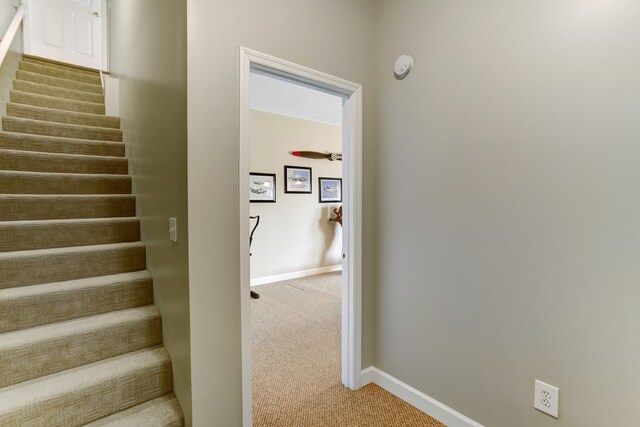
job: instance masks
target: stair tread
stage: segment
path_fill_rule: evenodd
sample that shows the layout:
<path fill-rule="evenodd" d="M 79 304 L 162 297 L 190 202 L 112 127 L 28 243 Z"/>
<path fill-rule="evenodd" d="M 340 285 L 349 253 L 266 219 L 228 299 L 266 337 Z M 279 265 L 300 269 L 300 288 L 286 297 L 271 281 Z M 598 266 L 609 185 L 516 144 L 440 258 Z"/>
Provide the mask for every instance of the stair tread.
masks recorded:
<path fill-rule="evenodd" d="M 184 420 L 182 412 L 178 402 L 174 394 L 171 393 L 152 400 L 86 425 L 85 427 L 124 427 L 143 426 L 166 427 L 178 427 L 184 425 Z"/>
<path fill-rule="evenodd" d="M 22 227 L 42 225 L 44 226 L 49 225 L 54 225 L 58 224 L 62 225 L 73 224 L 92 224 L 107 223 L 111 224 L 140 222 L 138 217 L 108 217 L 106 218 L 83 218 L 61 219 L 24 220 L 10 221 L 0 221 L 0 228 L 7 227 Z"/>
<path fill-rule="evenodd" d="M 161 322 L 159 309 L 152 305 L 112 311 L 69 320 L 51 323 L 6 333 L 0 336 L 0 386 L 7 386 L 120 355 L 161 344 Z"/>
<path fill-rule="evenodd" d="M 89 93 L 103 95 L 103 90 L 102 85 L 62 78 L 33 72 L 26 70 L 17 70 L 15 80 L 35 83 L 53 87 L 70 89 Z"/>
<path fill-rule="evenodd" d="M 0 252 L 11 252 L 15 251 L 74 246 L 104 244 L 122 242 L 140 241 L 140 220 L 135 217 L 108 217 L 106 218 L 67 219 L 38 219 L 11 221 L 0 221 Z"/>
<path fill-rule="evenodd" d="M 55 173 L 90 174 L 109 174 L 128 175 L 128 160 L 124 157 L 106 156 L 58 153 L 51 153 L 23 150 L 0 148 L 0 169 L 10 171 L 21 171 Z"/>
<path fill-rule="evenodd" d="M 31 134 L 27 133 L 15 132 L 0 130 L 0 136 L 4 136 L 12 138 L 20 139 L 43 140 L 54 142 L 69 142 L 93 144 L 108 144 L 112 145 L 123 146 L 124 142 L 120 141 L 100 140 L 76 138 L 56 136 L 42 135 Z M 21 119 L 17 117 L 10 117 L 13 119 Z"/>
<path fill-rule="evenodd" d="M 123 137 L 122 130 L 117 128 L 100 126 L 93 126 L 55 122 L 10 116 L 2 116 L 2 125 L 4 129 L 15 132 L 40 135 L 61 136 L 84 139 L 105 140 L 121 142 Z"/>
<path fill-rule="evenodd" d="M 5 221 L 30 220 L 65 219 L 128 217 L 135 217 L 135 196 L 130 194 L 20 194 L 0 194 L 0 213 Z"/>
<path fill-rule="evenodd" d="M 109 199 L 132 199 L 136 197 L 131 194 L 0 194 L 0 200 L 20 200 L 31 199 L 35 200 L 58 199 L 64 199 L 69 198 L 70 201 L 76 201 L 82 199 L 90 201 Z"/>
<path fill-rule="evenodd" d="M 14 288 L 0 289 L 0 301 L 8 301 L 22 298 L 66 292 L 86 288 L 100 287 L 119 282 L 126 281 L 149 280 L 151 276 L 148 270 L 140 270 L 140 271 L 93 277 L 59 282 L 55 282 Z"/>
<path fill-rule="evenodd" d="M 18 90 L 13 89 L 9 92 L 13 93 L 30 96 L 35 98 L 39 98 L 48 100 L 55 101 L 61 100 L 78 104 L 82 105 L 86 104 L 92 106 L 104 106 L 104 103 L 100 103 L 92 102 L 88 101 L 74 100 L 47 95 L 40 94 L 34 93 Z"/>
<path fill-rule="evenodd" d="M 51 66 L 56 66 L 68 68 L 74 70 L 78 72 L 90 74 L 95 75 L 100 75 L 100 69 L 71 64 L 64 62 L 58 61 L 48 58 L 27 54 L 23 54 L 22 60 L 26 62 L 42 63 L 47 64 Z"/>
<path fill-rule="evenodd" d="M 1 335 L 0 346 L 0 352 L 5 351 L 9 348 L 19 346 L 23 346 L 43 340 L 52 340 L 61 339 L 67 336 L 88 332 L 94 330 L 111 327 L 118 324 L 134 322 L 144 319 L 155 317 L 160 317 L 160 313 L 157 307 L 153 305 L 109 312 L 86 317 L 59 322 L 7 333 Z"/>
<path fill-rule="evenodd" d="M 47 283 L 22 287 L 0 289 L 0 334 L 29 328 L 108 312 L 153 304 L 151 274 L 143 269 L 134 272 L 90 277 L 83 279 Z M 68 304 L 71 299 L 74 304 Z"/>
<path fill-rule="evenodd" d="M 93 161 L 98 160 L 121 162 L 127 161 L 126 158 L 117 156 L 92 155 L 61 153 L 55 153 L 32 151 L 11 149 L 5 148 L 0 148 L 0 152 L 14 153 L 18 155 L 58 159 L 81 160 Z"/>
<path fill-rule="evenodd" d="M 61 80 L 69 80 L 73 82 L 83 83 L 88 85 L 102 87 L 102 81 L 100 78 L 100 74 L 92 74 L 79 72 L 75 70 L 67 68 L 59 67 L 53 64 L 41 63 L 37 63 L 29 61 L 20 61 L 24 68 L 19 68 L 20 71 L 38 75 L 46 77 L 50 77 Z M 51 72 L 57 73 L 59 75 L 47 74 Z M 75 79 L 80 76 L 79 80 Z M 27 63 L 26 67 L 23 66 Z"/>
<path fill-rule="evenodd" d="M 18 65 L 20 70 L 24 70 L 39 74 L 76 81 L 97 85 L 101 85 L 101 79 L 99 74 L 87 73 L 56 67 L 55 64 L 48 64 L 25 61 L 21 60 Z"/>
<path fill-rule="evenodd" d="M 78 246 L 69 246 L 54 248 L 31 249 L 8 252 L 0 252 L 0 276 L 3 280 L 0 284 L 1 289 L 22 286 L 27 286 L 129 272 L 138 271 L 146 269 L 145 246 L 141 241 L 129 242 L 107 243 Z"/>
<path fill-rule="evenodd" d="M 107 250 L 127 249 L 131 248 L 144 247 L 144 243 L 140 241 L 132 242 L 114 243 L 94 245 L 76 246 L 57 248 L 35 249 L 0 253 L 0 261 L 18 258 L 29 258 L 60 254 L 69 254 L 85 252 L 97 252 Z"/>
<path fill-rule="evenodd" d="M 116 379 L 146 367 L 170 363 L 169 355 L 163 347 L 154 347 L 118 356 L 34 379 L 0 389 L 0 414 L 6 414 L 20 409 L 25 406 L 35 405 L 39 402 L 67 394 L 77 392 L 99 386 L 103 382 Z"/>
<path fill-rule="evenodd" d="M 105 151 L 110 153 L 114 152 L 120 154 L 114 157 L 124 158 L 124 143 L 120 141 L 115 141 L 95 140 L 30 134 L 16 132 L 0 131 L 0 147 L 4 147 L 8 149 L 18 149 L 25 151 L 48 153 L 77 154 L 77 151 L 85 152 L 89 151 L 93 154 L 83 154 L 89 156 L 102 156 Z"/>
<path fill-rule="evenodd" d="M 99 130 L 110 131 L 115 133 L 119 133 L 122 131 L 119 129 L 101 126 L 82 125 L 65 123 L 53 122 L 48 121 L 12 116 L 3 116 L 3 120 L 9 119 L 10 121 L 14 121 L 23 122 L 29 124 L 46 124 L 51 126 L 60 127 L 66 127 L 78 129 L 95 130 Z M 76 113 L 79 114 L 85 114 L 83 113 Z M 33 107 L 36 108 L 41 108 L 39 107 Z M 57 110 L 60 111 L 65 111 L 63 110 Z"/>
<path fill-rule="evenodd" d="M 98 178 L 102 179 L 109 178 L 121 180 L 129 180 L 131 176 L 120 174 L 98 174 L 76 173 L 45 172 L 20 171 L 4 170 L 0 170 L 0 176 L 6 175 L 41 176 L 55 178 L 71 177 L 76 178 Z"/>
<path fill-rule="evenodd" d="M 104 95 L 70 88 L 55 86 L 25 80 L 15 79 L 13 85 L 13 89 L 36 94 L 42 94 L 63 99 L 80 100 L 99 103 L 104 103 Z"/>
<path fill-rule="evenodd" d="M 71 111 L 48 107 L 37 106 L 13 102 L 6 103 L 7 111 L 16 110 L 24 113 L 29 112 L 36 114 L 48 114 L 59 119 L 63 118 L 70 119 L 85 120 L 89 121 L 93 120 L 113 124 L 109 126 L 85 125 L 74 123 L 62 122 L 54 120 L 30 119 L 44 121 L 51 123 L 70 124 L 75 124 L 81 126 L 96 127 L 100 127 L 112 129 L 119 129 L 120 123 L 120 118 L 116 116 L 83 112 Z M 13 115 L 9 115 L 8 117 L 27 118 Z"/>

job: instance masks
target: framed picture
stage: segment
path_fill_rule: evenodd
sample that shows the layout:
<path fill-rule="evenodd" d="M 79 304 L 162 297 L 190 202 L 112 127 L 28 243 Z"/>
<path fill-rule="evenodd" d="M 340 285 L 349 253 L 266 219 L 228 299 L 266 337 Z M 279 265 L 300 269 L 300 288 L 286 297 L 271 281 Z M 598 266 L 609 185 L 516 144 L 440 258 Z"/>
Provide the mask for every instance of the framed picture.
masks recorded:
<path fill-rule="evenodd" d="M 276 175 L 268 173 L 255 173 L 251 172 L 249 178 L 249 199 L 251 203 L 276 203 Z"/>
<path fill-rule="evenodd" d="M 319 177 L 319 203 L 329 203 L 342 202 L 342 178 L 335 178 Z"/>
<path fill-rule="evenodd" d="M 299 193 L 308 194 L 312 193 L 312 170 L 310 167 L 284 166 L 285 180 L 285 193 Z"/>

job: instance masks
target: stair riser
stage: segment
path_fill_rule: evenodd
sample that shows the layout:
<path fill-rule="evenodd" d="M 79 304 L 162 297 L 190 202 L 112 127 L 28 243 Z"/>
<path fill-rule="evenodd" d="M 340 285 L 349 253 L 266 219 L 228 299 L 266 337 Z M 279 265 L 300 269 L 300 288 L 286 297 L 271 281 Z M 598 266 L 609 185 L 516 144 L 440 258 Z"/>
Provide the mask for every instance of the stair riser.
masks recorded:
<path fill-rule="evenodd" d="M 0 217 L 7 221 L 34 220 L 63 219 L 130 217 L 135 216 L 135 199 L 132 195 L 114 198 L 107 197 L 103 198 L 90 196 L 86 197 L 70 196 L 66 197 L 10 196 L 0 197 Z"/>
<path fill-rule="evenodd" d="M 46 97 L 25 92 L 15 91 L 11 91 L 10 98 L 11 102 L 21 104 L 47 108 L 57 109 L 67 111 L 95 114 L 105 114 L 105 106 L 102 104 L 69 100 L 53 97 Z"/>
<path fill-rule="evenodd" d="M 73 246 L 134 242 L 140 240 L 140 227 L 137 218 L 130 221 L 118 221 L 114 223 L 102 223 L 84 222 L 60 223 L 48 225 L 17 225 L 10 222 L 0 222 L 0 252 L 68 247 Z"/>
<path fill-rule="evenodd" d="M 157 316 L 128 323 L 122 323 L 103 328 L 97 328 L 79 333 L 38 342 L 27 342 L 5 348 L 0 344 L 0 387 L 3 387 L 65 370 L 104 359 L 157 345 L 162 342 L 161 318 Z"/>
<path fill-rule="evenodd" d="M 129 248 L 105 249 L 97 251 L 77 252 L 17 257 L 8 257 L 0 261 L 0 289 L 85 278 L 144 270 L 146 266 L 144 246 L 137 246 Z"/>
<path fill-rule="evenodd" d="M 14 151 L 6 151 L 0 149 L 0 163 L 2 170 L 11 171 L 21 171 L 63 173 L 96 174 L 127 174 L 128 170 L 128 163 L 125 158 L 109 159 L 97 157 L 81 158 L 69 156 L 49 155 L 37 153 Z"/>
<path fill-rule="evenodd" d="M 24 62 L 32 63 L 50 67 L 59 68 L 70 71 L 96 76 L 100 75 L 99 71 L 95 69 L 89 69 L 78 66 L 71 65 L 53 60 L 46 59 L 42 59 L 37 57 L 33 57 L 26 55 L 22 58 L 23 63 Z"/>
<path fill-rule="evenodd" d="M 0 148 L 27 151 L 45 152 L 65 154 L 74 154 L 103 156 L 124 157 L 125 153 L 125 147 L 123 143 L 115 142 L 86 141 L 24 134 L 6 134 L 0 133 Z"/>
<path fill-rule="evenodd" d="M 50 86 L 69 89 L 97 94 L 103 94 L 102 86 L 79 82 L 71 80 L 58 78 L 30 72 L 19 70 L 16 73 L 16 79 L 42 84 Z"/>
<path fill-rule="evenodd" d="M 173 393 L 171 393 L 145 403 L 89 424 L 84 427 L 126 427 L 143 426 L 166 427 L 184 427 L 184 417 L 180 406 Z"/>
<path fill-rule="evenodd" d="M 162 360 L 150 366 L 144 366 L 135 371 L 113 378 L 106 380 L 88 390 L 68 392 L 61 392 L 44 401 L 37 401 L 17 408 L 5 414 L 0 414 L 0 425 L 7 426 L 50 427 L 70 427 L 79 426 L 163 395 L 172 390 L 172 377 L 171 364 L 169 360 Z"/>
<path fill-rule="evenodd" d="M 49 109 L 43 109 L 39 107 L 33 107 L 21 104 L 9 103 L 7 106 L 7 116 L 26 118 L 28 119 L 67 124 L 71 124 L 106 128 L 119 129 L 120 125 L 120 119 L 116 117 L 100 115 L 93 115 L 85 113 L 72 112 Z"/>
<path fill-rule="evenodd" d="M 120 310 L 153 304 L 152 281 L 149 277 L 134 280 L 124 280 L 108 282 L 99 286 L 88 286 L 83 288 L 58 291 L 36 295 L 32 295 L 16 298 L 0 298 L 0 334 L 68 320 Z"/>
<path fill-rule="evenodd" d="M 22 70 L 43 75 L 60 78 L 86 83 L 97 85 L 101 85 L 101 80 L 99 75 L 94 75 L 67 70 L 51 66 L 21 61 L 19 64 L 19 69 Z"/>
<path fill-rule="evenodd" d="M 111 141 L 122 142 L 122 131 L 118 129 L 91 127 L 85 127 L 74 125 L 62 124 L 39 121 L 26 121 L 14 120 L 10 117 L 3 117 L 3 131 L 50 136 L 107 141 Z"/>
<path fill-rule="evenodd" d="M 15 90 L 48 96 L 81 101 L 97 103 L 104 103 L 104 99 L 103 95 L 80 91 L 72 90 L 64 88 L 54 87 L 35 83 L 21 80 L 14 80 L 13 89 Z"/>
<path fill-rule="evenodd" d="M 0 171 L 0 193 L 5 194 L 30 194 L 37 195 L 58 194 L 62 195 L 67 194 L 131 194 L 131 178 L 128 176 L 114 176 L 114 175 L 102 177 L 97 175 L 76 175 L 72 174 L 66 175 L 43 175 L 23 173 L 17 172 L 13 173 Z"/>

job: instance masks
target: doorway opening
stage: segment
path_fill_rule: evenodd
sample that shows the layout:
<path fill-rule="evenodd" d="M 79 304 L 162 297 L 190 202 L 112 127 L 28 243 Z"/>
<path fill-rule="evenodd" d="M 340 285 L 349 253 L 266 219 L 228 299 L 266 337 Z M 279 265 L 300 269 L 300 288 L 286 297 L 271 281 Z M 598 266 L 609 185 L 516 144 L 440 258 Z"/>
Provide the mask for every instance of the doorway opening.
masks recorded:
<path fill-rule="evenodd" d="M 244 426 L 252 426 L 252 384 L 251 271 L 250 251 L 259 250 L 258 245 L 250 249 L 250 234 L 254 225 L 258 210 L 266 212 L 273 218 L 275 209 L 266 210 L 268 203 L 273 208 L 278 205 L 279 197 L 287 196 L 291 203 L 299 197 L 307 198 L 307 203 L 323 206 L 325 201 L 332 208 L 320 209 L 320 220 L 325 221 L 325 237 L 330 217 L 335 219 L 337 213 L 332 210 L 342 206 L 341 251 L 338 250 L 336 262 L 341 263 L 342 273 L 338 290 L 341 302 L 340 377 L 342 384 L 351 389 L 359 389 L 361 372 L 361 235 L 362 95 L 362 89 L 360 85 L 248 49 L 240 48 L 240 216 L 242 320 L 243 405 Z M 342 143 L 342 152 L 327 147 L 315 149 L 300 142 L 300 148 L 289 150 L 301 152 L 297 157 L 288 153 L 291 163 L 286 163 L 280 158 L 265 166 L 268 170 L 254 170 L 251 160 L 252 118 L 251 101 L 252 79 L 264 79 L 289 84 L 336 98 L 341 106 L 341 126 L 338 136 Z M 256 261 L 255 268 L 262 269 L 261 277 L 254 276 L 254 285 L 278 278 L 278 274 L 268 274 L 269 265 L 261 264 L 266 258 L 261 254 L 262 261 Z M 321 173 L 313 172 L 333 163 L 334 168 Z M 262 232 L 268 230 L 257 228 L 253 239 L 258 239 Z M 341 162 L 341 174 L 336 173 L 335 166 Z M 286 212 L 294 208 L 281 203 Z M 250 203 L 250 199 L 258 199 L 262 203 Z M 264 216 L 259 227 L 266 227 Z M 327 158 L 310 159 L 325 154 Z M 274 117 L 261 117 L 268 122 Z M 253 112 L 254 121 L 260 115 Z M 262 209 L 251 209 L 260 204 Z M 333 230 L 340 225 L 332 223 Z M 342 196 L 339 203 L 340 183 Z M 336 273 L 327 277 L 335 279 Z M 261 304 L 269 301 L 255 300 Z M 261 244 L 260 249 L 265 250 L 266 246 Z M 342 161 L 336 159 L 341 153 Z M 253 291 L 261 292 L 258 286 Z M 269 155 L 262 152 L 262 158 Z M 282 147 L 275 150 L 286 150 Z"/>

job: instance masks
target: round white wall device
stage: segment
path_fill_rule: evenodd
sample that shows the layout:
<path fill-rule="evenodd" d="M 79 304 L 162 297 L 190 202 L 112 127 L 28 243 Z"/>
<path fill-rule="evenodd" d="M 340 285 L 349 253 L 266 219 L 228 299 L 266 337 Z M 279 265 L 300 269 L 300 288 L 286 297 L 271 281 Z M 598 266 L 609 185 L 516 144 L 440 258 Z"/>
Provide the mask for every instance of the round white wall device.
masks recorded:
<path fill-rule="evenodd" d="M 397 79 L 402 79 L 406 77 L 412 69 L 414 62 L 412 56 L 408 55 L 401 55 L 396 59 L 394 66 L 394 74 Z"/>

